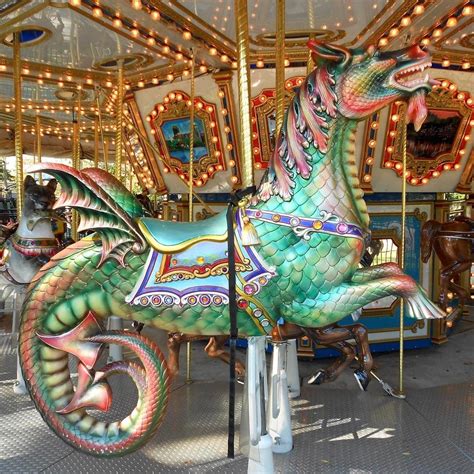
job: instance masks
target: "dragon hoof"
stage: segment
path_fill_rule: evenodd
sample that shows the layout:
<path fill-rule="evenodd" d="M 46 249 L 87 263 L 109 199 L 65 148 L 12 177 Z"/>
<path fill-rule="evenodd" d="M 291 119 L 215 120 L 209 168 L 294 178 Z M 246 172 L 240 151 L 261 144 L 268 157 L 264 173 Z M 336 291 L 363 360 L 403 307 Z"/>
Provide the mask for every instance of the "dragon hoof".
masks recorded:
<path fill-rule="evenodd" d="M 358 369 L 354 371 L 354 376 L 359 386 L 359 387 L 362 391 L 366 391 L 369 383 L 370 382 L 370 378 L 368 374 L 364 371 L 360 369 Z"/>

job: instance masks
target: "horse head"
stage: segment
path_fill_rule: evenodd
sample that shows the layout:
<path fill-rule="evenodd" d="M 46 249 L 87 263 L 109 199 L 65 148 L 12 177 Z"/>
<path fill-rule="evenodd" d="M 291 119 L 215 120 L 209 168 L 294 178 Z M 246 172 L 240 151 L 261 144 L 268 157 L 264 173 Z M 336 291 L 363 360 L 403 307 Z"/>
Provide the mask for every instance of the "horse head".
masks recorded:
<path fill-rule="evenodd" d="M 327 69 L 327 76 L 332 76 L 332 81 L 335 85 L 335 107 L 340 114 L 345 117 L 358 120 L 366 117 L 385 106 L 396 100 L 409 100 L 408 117 L 418 131 L 427 115 L 425 96 L 437 82 L 429 78 L 427 73 L 422 72 L 431 65 L 431 58 L 428 52 L 415 45 L 396 51 L 381 52 L 372 46 L 366 49 L 349 49 L 339 46 L 320 43 L 311 39 L 308 44 L 311 50 L 313 59 L 317 67 L 314 73 L 316 80 L 322 77 L 316 77 L 318 69 Z M 318 88 L 318 83 L 313 85 Z"/>
<path fill-rule="evenodd" d="M 52 210 L 56 199 L 54 194 L 57 186 L 57 182 L 56 179 L 51 179 L 47 185 L 38 185 L 33 177 L 28 175 L 24 181 L 24 189 L 25 193 L 24 202 L 24 214 L 27 215 L 41 214 L 42 212 Z"/>
<path fill-rule="evenodd" d="M 440 223 L 433 220 L 429 220 L 423 224 L 421 234 L 421 258 L 423 263 L 427 263 L 430 259 L 433 247 L 433 240 L 440 227 Z"/>

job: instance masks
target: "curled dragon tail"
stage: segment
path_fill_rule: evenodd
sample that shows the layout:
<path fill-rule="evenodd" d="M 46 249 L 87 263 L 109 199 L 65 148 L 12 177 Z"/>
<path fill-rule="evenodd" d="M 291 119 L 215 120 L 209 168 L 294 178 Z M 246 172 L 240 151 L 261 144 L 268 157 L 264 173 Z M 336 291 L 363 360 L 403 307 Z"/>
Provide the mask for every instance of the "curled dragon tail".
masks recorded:
<path fill-rule="evenodd" d="M 81 450 L 93 455 L 112 456 L 126 454 L 138 448 L 151 437 L 159 425 L 166 408 L 168 397 L 168 372 L 164 358 L 156 345 L 142 336 L 128 331 L 104 331 L 90 310 L 89 300 L 94 298 L 99 307 L 107 305 L 96 300 L 102 295 L 96 294 L 84 299 L 74 301 L 63 299 L 74 273 L 79 257 L 88 259 L 91 263 L 79 271 L 86 277 L 100 258 L 100 251 L 92 240 L 88 242 L 83 240 L 60 253 L 45 267 L 32 285 L 24 306 L 19 341 L 19 352 L 23 373 L 31 396 L 42 416 L 52 430 L 66 442 Z M 95 417 L 93 410 L 109 411 L 112 400 L 112 392 L 106 378 L 115 374 L 124 374 L 130 376 L 137 388 L 138 398 L 135 408 L 121 420 L 102 421 Z M 122 361 L 97 368 L 101 351 L 105 344 L 119 344 L 134 352 L 140 362 Z M 69 365 L 70 356 L 77 358 L 77 382 L 73 385 Z M 71 271 L 60 274 L 66 264 Z M 51 289 L 56 285 L 57 293 L 51 295 Z"/>

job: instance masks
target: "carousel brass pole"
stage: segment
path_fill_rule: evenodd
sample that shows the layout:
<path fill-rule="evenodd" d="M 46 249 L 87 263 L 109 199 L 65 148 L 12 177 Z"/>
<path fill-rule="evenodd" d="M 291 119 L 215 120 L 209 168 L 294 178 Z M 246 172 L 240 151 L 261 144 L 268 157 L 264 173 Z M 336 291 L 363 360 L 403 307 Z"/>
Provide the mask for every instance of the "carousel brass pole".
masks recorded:
<path fill-rule="evenodd" d="M 100 105 L 99 93 L 97 87 L 95 90 L 96 103 L 97 111 L 98 122 L 99 126 L 102 145 L 104 164 L 105 169 L 108 173 L 108 164 L 106 158 L 106 151 L 103 127 L 102 121 L 102 117 Z"/>
<path fill-rule="evenodd" d="M 78 92 L 77 107 L 77 112 L 73 120 L 73 147 L 72 160 L 73 168 L 80 171 L 80 156 L 81 152 L 80 135 L 80 128 L 81 106 L 81 99 L 82 91 L 80 88 Z M 71 232 L 72 240 L 77 241 L 78 239 L 78 235 L 79 217 L 76 210 L 72 210 Z"/>
<path fill-rule="evenodd" d="M 97 168 L 99 167 L 99 121 L 98 117 L 95 118 L 94 127 L 94 167 Z"/>
<path fill-rule="evenodd" d="M 104 151 L 104 157 L 105 171 L 108 172 L 108 166 L 109 148 L 109 144 L 108 139 L 104 139 L 103 143 Z"/>
<path fill-rule="evenodd" d="M 248 28 L 248 17 L 247 0 L 235 0 L 236 32 L 237 32 L 238 74 L 240 117 L 240 145 L 242 161 L 242 184 L 244 189 L 254 186 L 254 174 L 252 156 L 252 139 L 250 97 L 250 70 L 248 62 L 249 51 Z"/>
<path fill-rule="evenodd" d="M 119 180 L 121 180 L 122 153 L 123 113 L 123 59 L 119 59 L 117 63 L 118 64 L 117 79 L 117 88 L 116 111 L 116 120 L 115 143 L 115 177 Z"/>
<path fill-rule="evenodd" d="M 280 131 L 283 123 L 285 106 L 285 44 L 285 0 L 277 0 L 276 36 L 276 136 Z"/>
<path fill-rule="evenodd" d="M 36 139 L 37 137 L 36 144 L 36 161 L 37 163 L 41 163 L 42 159 L 42 150 L 41 123 L 41 119 L 39 114 L 37 114 L 36 117 Z M 43 183 L 43 176 L 41 172 L 39 175 L 39 184 L 42 185 Z"/>
<path fill-rule="evenodd" d="M 190 118 L 189 159 L 189 179 L 188 183 L 189 191 L 189 213 L 188 218 L 189 222 L 193 222 L 193 186 L 194 138 L 194 124 L 195 108 L 194 104 L 195 94 L 195 78 L 194 74 L 195 64 L 195 56 L 194 51 L 192 51 L 191 64 L 191 84 L 190 99 L 191 103 L 190 110 Z M 186 359 L 187 363 L 186 370 L 186 383 L 192 383 L 191 374 L 192 348 L 191 341 L 187 341 L 187 350 Z"/>
<path fill-rule="evenodd" d="M 17 212 L 17 219 L 19 220 L 22 214 L 24 197 L 23 186 L 23 156 L 22 133 L 22 117 L 21 102 L 22 104 L 21 80 L 20 33 L 14 33 L 13 52 L 14 59 L 13 70 L 15 104 L 15 146 L 16 168 L 16 186 L 17 198 L 16 202 Z"/>
<path fill-rule="evenodd" d="M 405 237 L 406 215 L 406 171 L 407 173 L 406 164 L 407 136 L 407 125 L 406 121 L 403 121 L 401 129 L 402 135 L 401 134 L 402 146 L 402 195 L 401 230 L 401 262 L 400 266 L 402 270 L 404 269 L 405 249 Z M 400 300 L 400 317 L 399 340 L 399 384 L 398 397 L 405 398 L 403 383 L 404 357 L 404 312 L 405 302 L 402 297 Z"/>

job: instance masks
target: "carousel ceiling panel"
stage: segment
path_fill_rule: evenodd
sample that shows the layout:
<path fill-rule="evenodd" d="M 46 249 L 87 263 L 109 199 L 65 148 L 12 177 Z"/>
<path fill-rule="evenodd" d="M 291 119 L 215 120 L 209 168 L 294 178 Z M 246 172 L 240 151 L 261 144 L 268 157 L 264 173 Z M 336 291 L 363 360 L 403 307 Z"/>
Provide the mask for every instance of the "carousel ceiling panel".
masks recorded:
<path fill-rule="evenodd" d="M 392 15 L 403 2 L 396 0 L 307 0 L 295 2 L 286 2 L 286 28 L 287 43 L 304 43 L 311 31 L 322 39 L 347 43 L 356 43 L 362 37 L 363 32 L 378 24 L 386 17 Z M 200 23 L 205 22 L 210 25 L 216 38 L 223 36 L 235 43 L 234 0 L 202 0 L 198 2 L 194 0 L 171 0 L 167 2 L 179 13 L 187 19 Z M 249 26 L 252 47 L 274 47 L 275 34 L 276 2 L 265 0 L 248 2 Z"/>
<path fill-rule="evenodd" d="M 56 102 L 59 107 L 60 102 L 58 94 L 65 92 L 72 91 L 77 94 L 76 91 L 67 87 L 60 88 L 55 84 L 47 84 L 49 83 L 39 84 L 35 81 L 22 80 L 22 97 L 24 101 L 43 102 L 47 102 L 50 104 Z M 2 102 L 6 101 L 11 102 L 14 95 L 13 81 L 7 77 L 0 77 L 0 101 Z M 94 98 L 94 92 L 89 89 L 83 89 L 81 99 L 84 102 L 91 102 Z"/>
<path fill-rule="evenodd" d="M 13 25 L 0 25 L 0 38 L 4 38 L 0 45 L 0 55 L 10 59 L 12 55 L 12 47 L 5 44 L 11 39 L 8 34 L 20 27 L 23 29 L 27 26 L 31 29 L 45 30 L 46 34 L 43 41 L 32 41 L 31 46 L 26 43 L 22 49 L 22 58 L 32 63 L 39 63 L 65 69 L 93 70 L 96 65 L 116 56 L 143 56 L 139 63 L 128 64 L 136 73 L 138 67 L 152 66 L 156 68 L 167 64 L 168 60 L 150 48 L 146 51 L 143 45 L 105 25 L 94 20 L 80 11 L 76 11 L 70 8 L 65 4 L 63 8 L 58 8 L 56 3 L 55 6 L 44 8 L 24 18 L 17 10 L 9 15 L 17 19 Z M 41 4 L 45 2 L 33 1 L 29 2 L 30 8 L 35 4 Z M 99 71 L 103 72 L 108 69 L 103 67 Z"/>

